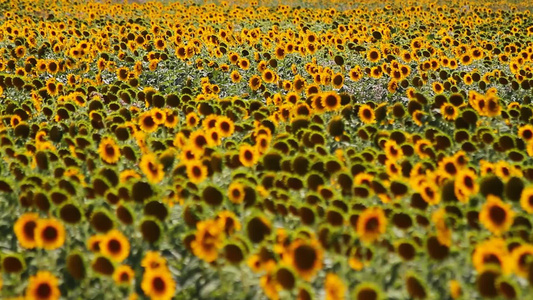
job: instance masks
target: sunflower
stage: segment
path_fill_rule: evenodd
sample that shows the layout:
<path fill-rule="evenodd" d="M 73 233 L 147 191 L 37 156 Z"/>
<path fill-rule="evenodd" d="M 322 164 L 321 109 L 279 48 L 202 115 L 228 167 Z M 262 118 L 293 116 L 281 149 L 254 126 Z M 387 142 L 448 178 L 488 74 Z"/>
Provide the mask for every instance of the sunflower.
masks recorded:
<path fill-rule="evenodd" d="M 121 81 L 125 81 L 127 80 L 129 75 L 129 71 L 128 68 L 124 67 L 123 67 L 116 69 L 117 78 Z"/>
<path fill-rule="evenodd" d="M 233 121 L 229 118 L 226 116 L 218 116 L 217 119 L 216 124 L 216 128 L 219 132 L 221 137 L 228 137 L 232 135 L 234 131 L 235 127 Z"/>
<path fill-rule="evenodd" d="M 258 90 L 261 86 L 262 84 L 261 80 L 261 77 L 257 75 L 253 75 L 249 80 L 249 86 L 253 92 L 254 91 Z"/>
<path fill-rule="evenodd" d="M 445 246 L 450 247 L 452 242 L 451 237 L 452 239 L 452 232 L 451 230 L 446 223 L 446 212 L 444 208 L 441 208 L 433 213 L 431 217 L 431 219 L 437 230 L 437 238 L 440 244 Z"/>
<path fill-rule="evenodd" d="M 518 130 L 518 136 L 523 139 L 523 140 L 529 144 L 533 141 L 533 125 L 529 124 L 525 124 L 527 125 L 521 126 Z"/>
<path fill-rule="evenodd" d="M 228 57 L 231 64 L 237 64 L 239 60 L 240 57 L 239 56 L 236 52 L 232 52 L 228 54 Z"/>
<path fill-rule="evenodd" d="M 505 204 L 499 197 L 489 194 L 487 197 L 486 201 L 483 205 L 479 214 L 479 221 L 491 232 L 496 235 L 500 235 L 508 230 L 511 226 L 513 222 L 514 217 L 514 213 L 512 210 L 511 204 Z"/>
<path fill-rule="evenodd" d="M 140 179 L 141 177 L 135 170 L 129 169 L 124 169 L 119 175 L 119 181 L 122 183 L 124 183 L 132 179 Z"/>
<path fill-rule="evenodd" d="M 357 233 L 360 239 L 365 242 L 372 242 L 376 240 L 386 231 L 387 223 L 387 219 L 382 209 L 378 207 L 372 207 L 364 210 L 360 215 L 357 221 L 356 227 Z"/>
<path fill-rule="evenodd" d="M 59 66 L 57 62 L 52 60 L 50 61 L 49 61 L 47 65 L 47 69 L 50 74 L 56 74 L 59 70 Z"/>
<path fill-rule="evenodd" d="M 470 169 L 465 168 L 458 172 L 454 181 L 454 186 L 455 194 L 458 200 L 463 203 L 467 203 L 471 195 L 477 194 L 479 190 L 479 185 L 477 182 L 477 176 L 475 172 Z"/>
<path fill-rule="evenodd" d="M 121 262 L 129 256 L 130 249 L 130 245 L 128 240 L 119 230 L 113 229 L 105 234 L 100 243 L 100 249 L 102 254 L 112 259 L 117 262 Z"/>
<path fill-rule="evenodd" d="M 454 157 L 445 157 L 440 161 L 438 163 L 438 167 L 442 174 L 448 174 L 451 176 L 456 176 L 458 172 L 459 169 L 457 165 L 457 162 Z"/>
<path fill-rule="evenodd" d="M 360 106 L 359 110 L 358 115 L 361 121 L 365 124 L 372 124 L 376 122 L 376 118 L 374 110 L 371 106 L 367 104 L 364 104 Z"/>
<path fill-rule="evenodd" d="M 440 108 L 441 114 L 446 120 L 451 121 L 455 120 L 458 116 L 458 109 L 454 106 L 453 105 L 448 103 L 444 103 Z"/>
<path fill-rule="evenodd" d="M 17 115 L 13 115 L 10 119 L 10 125 L 13 127 L 15 127 L 21 123 L 22 121 L 21 117 Z"/>
<path fill-rule="evenodd" d="M 165 40 L 161 38 L 157 38 L 154 42 L 154 45 L 157 50 L 164 50 L 166 48 L 166 44 Z"/>
<path fill-rule="evenodd" d="M 155 123 L 158 125 L 164 124 L 166 121 L 166 114 L 162 109 L 158 108 L 154 108 L 150 110 L 150 112 Z"/>
<path fill-rule="evenodd" d="M 35 235 L 35 231 L 39 218 L 38 214 L 34 213 L 25 213 L 18 218 L 14 225 L 14 231 L 20 244 L 23 248 L 30 249 L 34 248 L 36 245 Z"/>
<path fill-rule="evenodd" d="M 135 274 L 133 270 L 130 266 L 126 265 L 121 265 L 115 269 L 113 275 L 113 279 L 117 285 L 121 285 L 128 286 L 132 283 Z"/>
<path fill-rule="evenodd" d="M 460 283 L 456 280 L 450 280 L 449 283 L 449 288 L 452 299 L 459 299 L 463 294 L 462 288 Z"/>
<path fill-rule="evenodd" d="M 317 240 L 306 241 L 302 239 L 297 239 L 291 243 L 286 254 L 283 255 L 283 259 L 287 264 L 292 266 L 297 273 L 304 279 L 309 281 L 322 267 L 323 254 L 323 250 Z"/>
<path fill-rule="evenodd" d="M 400 177 L 401 175 L 401 166 L 396 162 L 392 160 L 387 160 L 385 163 L 385 168 L 388 175 L 393 178 Z"/>
<path fill-rule="evenodd" d="M 529 155 L 529 157 L 533 157 L 533 142 L 528 142 L 530 143 L 527 143 L 526 147 L 527 155 Z"/>
<path fill-rule="evenodd" d="M 339 95 L 335 92 L 327 92 L 323 94 L 322 95 L 321 99 L 322 103 L 321 102 L 322 106 L 323 107 L 327 110 L 332 111 L 338 110 L 341 106 L 341 100 Z"/>
<path fill-rule="evenodd" d="M 120 152 L 119 148 L 115 141 L 112 138 L 108 137 L 104 137 L 101 141 L 98 148 L 99 154 L 102 160 L 107 163 L 111 164 L 115 164 L 119 160 L 121 155 Z"/>
<path fill-rule="evenodd" d="M 471 53 L 464 53 L 460 58 L 460 60 L 461 64 L 466 66 L 471 64 L 473 61 L 473 57 L 469 54 Z"/>
<path fill-rule="evenodd" d="M 358 300 L 379 300 L 383 299 L 381 291 L 378 286 L 374 283 L 366 282 L 360 282 L 355 288 L 354 293 L 354 297 L 351 299 Z"/>
<path fill-rule="evenodd" d="M 530 271 L 530 266 L 533 262 L 533 244 L 522 244 L 512 250 L 511 254 L 511 258 L 514 272 L 519 276 L 527 278 Z"/>
<path fill-rule="evenodd" d="M 397 161 L 401 159 L 403 155 L 403 152 L 400 146 L 397 145 L 396 141 L 391 139 L 392 140 L 387 140 L 384 145 L 384 151 L 388 160 L 393 161 Z"/>
<path fill-rule="evenodd" d="M 242 75 L 236 70 L 235 70 L 231 72 L 230 76 L 231 80 L 233 83 L 237 83 L 241 81 L 242 77 Z"/>
<path fill-rule="evenodd" d="M 333 273 L 329 273 L 326 275 L 325 284 L 325 289 L 326 295 L 325 299 L 328 300 L 341 300 L 345 299 L 345 294 L 347 289 L 345 284 L 343 282 L 339 276 Z"/>
<path fill-rule="evenodd" d="M 163 179 L 165 174 L 163 170 L 163 165 L 157 162 L 155 154 L 151 153 L 142 156 L 141 160 L 139 164 L 141 170 L 146 176 L 150 182 L 155 183 L 160 183 Z"/>
<path fill-rule="evenodd" d="M 182 162 L 186 163 L 189 161 L 198 160 L 201 158 L 205 151 L 205 149 L 198 149 L 191 144 L 184 145 L 186 146 L 181 147 L 181 151 L 179 156 L 181 161 Z"/>
<path fill-rule="evenodd" d="M 303 91 L 306 87 L 306 82 L 304 78 L 299 75 L 296 75 L 293 82 L 293 88 L 295 92 L 299 93 Z"/>
<path fill-rule="evenodd" d="M 48 300 L 59 299 L 61 295 L 60 291 L 58 287 L 58 279 L 51 273 L 47 271 L 38 271 L 36 275 L 30 277 L 29 280 L 28 286 L 25 293 L 25 299 L 30 300 Z"/>
<path fill-rule="evenodd" d="M 397 90 L 399 86 L 399 84 L 398 80 L 394 79 L 391 79 L 387 85 L 387 91 L 388 89 L 389 93 L 394 94 Z"/>
<path fill-rule="evenodd" d="M 58 95 L 59 91 L 58 90 L 58 86 L 54 78 L 52 78 L 46 81 L 46 90 L 50 96 L 54 96 Z"/>
<path fill-rule="evenodd" d="M 87 248 L 91 251 L 97 253 L 99 253 L 101 249 L 100 246 L 102 239 L 103 241 L 104 235 L 102 234 L 97 234 L 90 236 L 87 240 L 86 245 L 87 243 Z"/>
<path fill-rule="evenodd" d="M 239 182 L 233 182 L 229 185 L 228 190 L 228 197 L 230 201 L 236 204 L 240 204 L 244 201 L 245 193 L 243 184 Z"/>
<path fill-rule="evenodd" d="M 143 291 L 150 299 L 156 300 L 169 300 L 173 298 L 176 288 L 176 284 L 172 277 L 171 273 L 168 271 L 162 271 L 160 270 L 154 271 L 149 270 L 144 273 L 142 278 L 141 287 Z"/>
<path fill-rule="evenodd" d="M 499 116 L 501 113 L 501 107 L 499 103 L 499 98 L 494 95 L 490 94 L 492 95 L 487 95 L 485 101 L 486 101 L 486 105 L 484 111 L 485 115 L 491 117 Z"/>
<path fill-rule="evenodd" d="M 34 234 L 35 238 L 36 246 L 48 250 L 52 250 L 56 249 L 60 247 L 64 244 L 65 240 L 65 231 L 64 227 L 62 223 L 55 219 L 38 219 Z"/>
<path fill-rule="evenodd" d="M 270 299 L 275 300 L 279 299 L 279 294 L 278 290 L 280 285 L 276 280 L 276 277 L 274 273 L 268 273 L 260 277 L 259 284 L 267 298 Z"/>
<path fill-rule="evenodd" d="M 224 241 L 224 228 L 220 222 L 216 220 L 208 220 L 204 221 L 201 221 L 196 224 L 197 228 L 194 241 L 192 241 L 191 246 L 193 252 L 198 258 L 202 259 L 207 262 L 211 262 L 215 261 L 218 256 L 218 251 L 222 248 Z"/>
<path fill-rule="evenodd" d="M 219 146 L 222 142 L 221 137 L 219 131 L 214 128 L 207 130 L 206 135 L 207 135 L 208 145 L 214 147 Z"/>
<path fill-rule="evenodd" d="M 250 66 L 250 61 L 246 58 L 242 58 L 238 63 L 239 67 L 243 70 L 248 70 Z"/>
<path fill-rule="evenodd" d="M 266 152 L 270 146 L 271 138 L 269 135 L 263 134 L 261 134 L 256 137 L 256 144 L 257 150 L 259 154 L 263 154 L 266 153 Z"/>
<path fill-rule="evenodd" d="M 522 193 L 520 199 L 520 204 L 523 210 L 530 214 L 533 214 L 533 186 L 528 186 L 522 190 Z"/>
<path fill-rule="evenodd" d="M 503 272 L 503 273 L 507 274 L 511 272 L 513 267 L 510 254 L 509 254 L 505 240 L 498 238 L 492 238 L 476 245 L 475 249 L 472 255 L 472 262 L 475 269 L 479 272 L 485 269 L 488 264 L 493 264 L 500 268 Z"/>
<path fill-rule="evenodd" d="M 179 119 L 176 113 L 173 111 L 169 109 L 166 109 L 165 111 L 165 115 L 164 120 L 165 118 L 164 126 L 168 128 L 175 128 L 177 125 L 179 121 Z"/>
<path fill-rule="evenodd" d="M 480 162 L 480 175 L 483 176 L 494 173 L 495 169 L 495 167 L 494 163 L 481 159 Z"/>
<path fill-rule="evenodd" d="M 276 80 L 277 76 L 274 72 L 275 71 L 269 70 L 271 69 L 267 69 L 262 72 L 262 80 L 267 83 L 272 83 Z"/>
<path fill-rule="evenodd" d="M 332 78 L 331 84 L 335 89 L 339 89 L 343 87 L 344 83 L 344 76 L 340 73 L 336 73 Z"/>
<path fill-rule="evenodd" d="M 145 268 L 147 270 L 153 270 L 151 271 L 160 270 L 167 270 L 166 261 L 161 255 L 158 251 L 147 251 L 143 258 L 141 262 L 141 266 Z"/>
<path fill-rule="evenodd" d="M 259 158 L 259 156 L 255 147 L 251 146 L 245 143 L 240 146 L 239 151 L 239 160 L 243 166 L 247 167 L 251 167 L 255 165 L 257 162 Z"/>
<path fill-rule="evenodd" d="M 198 116 L 195 112 L 191 112 L 186 115 L 186 122 L 187 126 L 194 128 L 195 127 L 199 124 L 199 120 L 200 121 Z"/>
<path fill-rule="evenodd" d="M 423 111 L 417 110 L 413 112 L 412 117 L 412 118 L 416 125 L 421 127 L 423 124 L 423 118 L 425 115 L 425 113 Z"/>
<path fill-rule="evenodd" d="M 189 181 L 195 183 L 195 184 L 203 182 L 207 177 L 208 175 L 208 170 L 207 168 L 201 161 L 197 160 L 190 160 L 186 162 L 186 170 Z"/>
<path fill-rule="evenodd" d="M 208 139 L 205 132 L 202 130 L 197 130 L 193 132 L 192 132 L 189 137 L 190 144 L 197 150 L 195 151 L 199 151 L 203 152 L 206 146 L 208 146 Z"/>
<path fill-rule="evenodd" d="M 441 198 L 440 193 L 438 189 L 436 186 L 426 181 L 424 181 L 419 187 L 419 192 L 422 197 L 423 200 L 429 204 L 434 205 L 438 204 L 440 202 Z"/>
<path fill-rule="evenodd" d="M 236 215 L 232 212 L 227 210 L 225 210 L 218 213 L 215 219 L 223 228 L 226 235 L 229 236 L 241 230 L 242 226 L 239 220 Z"/>
<path fill-rule="evenodd" d="M 381 54 L 379 50 L 375 48 L 371 48 L 373 49 L 368 50 L 367 55 L 367 59 L 371 62 L 376 62 L 380 60 L 381 58 Z"/>
<path fill-rule="evenodd" d="M 158 125 L 154 119 L 151 113 L 149 111 L 144 113 L 139 117 L 139 124 L 141 128 L 144 132 L 150 133 L 155 131 L 157 129 Z"/>
<path fill-rule="evenodd" d="M 352 81 L 356 82 L 362 79 L 363 75 L 363 73 L 360 67 L 358 66 L 357 66 L 353 68 L 349 71 L 349 76 Z"/>
<path fill-rule="evenodd" d="M 383 71 L 381 67 L 379 66 L 377 67 L 372 67 L 370 72 L 370 76 L 375 79 L 378 79 L 382 77 L 383 73 Z"/>

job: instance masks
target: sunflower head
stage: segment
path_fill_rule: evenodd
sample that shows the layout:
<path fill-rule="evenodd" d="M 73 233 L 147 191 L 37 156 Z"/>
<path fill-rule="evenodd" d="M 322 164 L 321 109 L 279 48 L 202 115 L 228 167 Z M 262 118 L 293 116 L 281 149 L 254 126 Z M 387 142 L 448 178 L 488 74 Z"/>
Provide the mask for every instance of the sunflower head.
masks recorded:
<path fill-rule="evenodd" d="M 30 277 L 27 289 L 25 294 L 27 299 L 59 299 L 61 295 L 60 291 L 58 287 L 58 279 L 51 273 L 47 271 L 38 271 L 36 275 Z"/>
<path fill-rule="evenodd" d="M 37 223 L 34 234 L 36 246 L 47 250 L 51 250 L 56 249 L 60 247 L 64 244 L 65 240 L 65 230 L 63 224 L 59 221 L 55 219 L 39 219 Z"/>
<path fill-rule="evenodd" d="M 387 221 L 385 214 L 381 208 L 376 207 L 365 209 L 360 215 L 357 221 L 356 229 L 360 239 L 365 242 L 372 242 L 376 240 L 386 231 Z"/>
<path fill-rule="evenodd" d="M 499 197 L 489 194 L 486 199 L 486 201 L 482 207 L 479 216 L 479 221 L 491 232 L 496 235 L 500 235 L 508 230 L 512 225 L 515 213 L 512 209 L 511 204 L 507 204 L 502 201 Z"/>

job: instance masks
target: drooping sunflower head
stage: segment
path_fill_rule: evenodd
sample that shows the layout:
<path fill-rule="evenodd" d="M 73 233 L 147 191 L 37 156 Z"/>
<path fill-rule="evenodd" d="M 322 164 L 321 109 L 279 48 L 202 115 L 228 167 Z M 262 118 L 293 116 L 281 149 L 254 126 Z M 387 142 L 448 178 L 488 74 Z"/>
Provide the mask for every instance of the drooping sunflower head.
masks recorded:
<path fill-rule="evenodd" d="M 383 299 L 381 291 L 377 285 L 373 283 L 367 282 L 362 282 L 357 285 L 354 291 L 354 295 L 353 299 L 358 300 L 379 300 Z"/>

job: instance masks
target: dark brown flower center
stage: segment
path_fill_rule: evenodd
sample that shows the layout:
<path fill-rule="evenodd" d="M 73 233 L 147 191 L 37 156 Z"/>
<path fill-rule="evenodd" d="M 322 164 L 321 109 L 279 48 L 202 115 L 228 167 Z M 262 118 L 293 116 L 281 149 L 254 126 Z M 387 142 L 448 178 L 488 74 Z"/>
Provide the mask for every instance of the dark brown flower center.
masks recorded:
<path fill-rule="evenodd" d="M 489 216 L 492 222 L 496 224 L 496 225 L 500 225 L 503 224 L 506 218 L 506 211 L 502 208 L 499 206 L 492 206 L 489 211 Z"/>
<path fill-rule="evenodd" d="M 301 270 L 308 270 L 312 269 L 318 257 L 316 252 L 314 248 L 310 246 L 306 245 L 303 245 L 296 248 L 294 253 L 294 257 L 297 268 Z"/>
<path fill-rule="evenodd" d="M 34 240 L 34 231 L 36 227 L 36 222 L 34 221 L 29 221 L 25 223 L 23 227 L 23 231 L 26 238 L 33 240 Z"/>
<path fill-rule="evenodd" d="M 50 286 L 46 283 L 42 283 L 37 287 L 37 291 L 36 291 L 38 298 L 45 299 L 49 298 L 51 296 L 52 290 Z"/>
<path fill-rule="evenodd" d="M 114 239 L 112 240 L 110 240 L 108 244 L 108 248 L 110 252 L 115 254 L 120 252 L 122 247 L 120 242 Z"/>
<path fill-rule="evenodd" d="M 164 281 L 159 277 L 155 277 L 157 278 L 154 278 L 153 282 L 152 282 L 154 290 L 159 293 L 164 292 L 166 287 L 166 285 Z"/>
<path fill-rule="evenodd" d="M 57 239 L 58 237 L 58 233 L 56 228 L 49 226 L 44 229 L 42 234 L 43 238 L 47 241 L 53 241 Z"/>

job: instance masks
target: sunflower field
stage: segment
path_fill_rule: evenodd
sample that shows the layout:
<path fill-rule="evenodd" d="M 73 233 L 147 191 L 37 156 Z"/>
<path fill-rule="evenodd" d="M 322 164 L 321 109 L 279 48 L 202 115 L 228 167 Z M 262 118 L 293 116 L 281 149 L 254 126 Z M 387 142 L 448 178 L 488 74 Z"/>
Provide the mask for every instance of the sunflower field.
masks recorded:
<path fill-rule="evenodd" d="M 0 299 L 48 300 L 53 299 L 358 299 L 533 299 L 533 4 L 526 1 L 450 0 L 387 1 L 361 0 L 168 1 L 0 0 Z"/>

